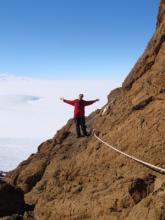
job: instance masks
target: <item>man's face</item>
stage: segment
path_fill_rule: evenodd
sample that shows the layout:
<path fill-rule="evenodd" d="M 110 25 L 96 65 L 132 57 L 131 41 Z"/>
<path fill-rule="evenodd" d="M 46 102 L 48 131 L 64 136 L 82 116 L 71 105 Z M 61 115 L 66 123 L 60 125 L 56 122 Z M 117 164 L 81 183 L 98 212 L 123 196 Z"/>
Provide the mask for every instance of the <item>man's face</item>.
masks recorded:
<path fill-rule="evenodd" d="M 81 93 L 79 96 L 79 100 L 82 100 L 83 99 L 83 95 Z"/>

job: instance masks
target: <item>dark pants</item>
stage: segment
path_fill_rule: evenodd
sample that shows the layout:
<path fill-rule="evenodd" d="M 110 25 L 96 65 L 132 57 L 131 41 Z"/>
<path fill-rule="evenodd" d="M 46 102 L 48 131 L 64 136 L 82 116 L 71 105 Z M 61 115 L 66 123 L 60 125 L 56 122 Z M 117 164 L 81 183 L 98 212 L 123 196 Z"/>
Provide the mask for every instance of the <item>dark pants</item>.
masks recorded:
<path fill-rule="evenodd" d="M 74 118 L 74 119 L 76 130 L 77 137 L 78 136 L 82 135 L 81 134 L 80 127 L 83 133 L 83 135 L 87 135 L 86 129 L 85 118 L 86 117 L 76 117 L 78 118 Z"/>

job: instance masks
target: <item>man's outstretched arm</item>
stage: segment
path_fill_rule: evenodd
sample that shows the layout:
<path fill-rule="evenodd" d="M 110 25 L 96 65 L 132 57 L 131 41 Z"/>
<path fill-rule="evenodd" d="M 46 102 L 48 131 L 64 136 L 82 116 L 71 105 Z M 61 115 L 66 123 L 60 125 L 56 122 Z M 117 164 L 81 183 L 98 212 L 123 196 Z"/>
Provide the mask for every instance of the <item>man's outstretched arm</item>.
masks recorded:
<path fill-rule="evenodd" d="M 75 102 L 75 100 L 67 100 L 63 98 L 60 98 L 62 101 L 66 103 L 74 106 Z"/>
<path fill-rule="evenodd" d="M 100 100 L 98 99 L 94 99 L 96 100 L 85 101 L 84 99 L 84 102 L 85 106 L 91 105 L 92 104 Z"/>

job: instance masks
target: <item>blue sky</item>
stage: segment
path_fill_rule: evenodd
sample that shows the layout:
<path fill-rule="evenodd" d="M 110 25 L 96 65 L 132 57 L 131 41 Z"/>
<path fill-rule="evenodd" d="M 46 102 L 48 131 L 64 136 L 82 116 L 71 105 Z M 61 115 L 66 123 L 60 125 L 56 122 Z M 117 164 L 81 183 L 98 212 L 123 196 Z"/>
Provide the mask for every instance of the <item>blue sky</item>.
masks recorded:
<path fill-rule="evenodd" d="M 158 0 L 140 0 L 136 1 L 130 0 L 58 0 L 1 0 L 0 5 L 0 73 L 4 73 L 13 74 L 19 76 L 25 76 L 54 79 L 110 79 L 118 81 L 123 80 L 145 48 L 147 43 L 154 32 L 158 7 Z"/>

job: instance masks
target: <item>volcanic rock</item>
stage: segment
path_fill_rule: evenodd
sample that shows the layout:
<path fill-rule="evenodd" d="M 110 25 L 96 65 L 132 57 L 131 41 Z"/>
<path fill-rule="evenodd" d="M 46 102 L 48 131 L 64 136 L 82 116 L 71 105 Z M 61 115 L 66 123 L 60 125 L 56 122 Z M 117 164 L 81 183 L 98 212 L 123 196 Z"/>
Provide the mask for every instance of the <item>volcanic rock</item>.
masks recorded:
<path fill-rule="evenodd" d="M 24 213 L 25 205 L 24 199 L 24 195 L 21 189 L 19 189 L 7 183 L 2 180 L 0 180 L 0 217 L 1 217 L 14 214 L 15 213 L 19 214 L 23 214 Z"/>

